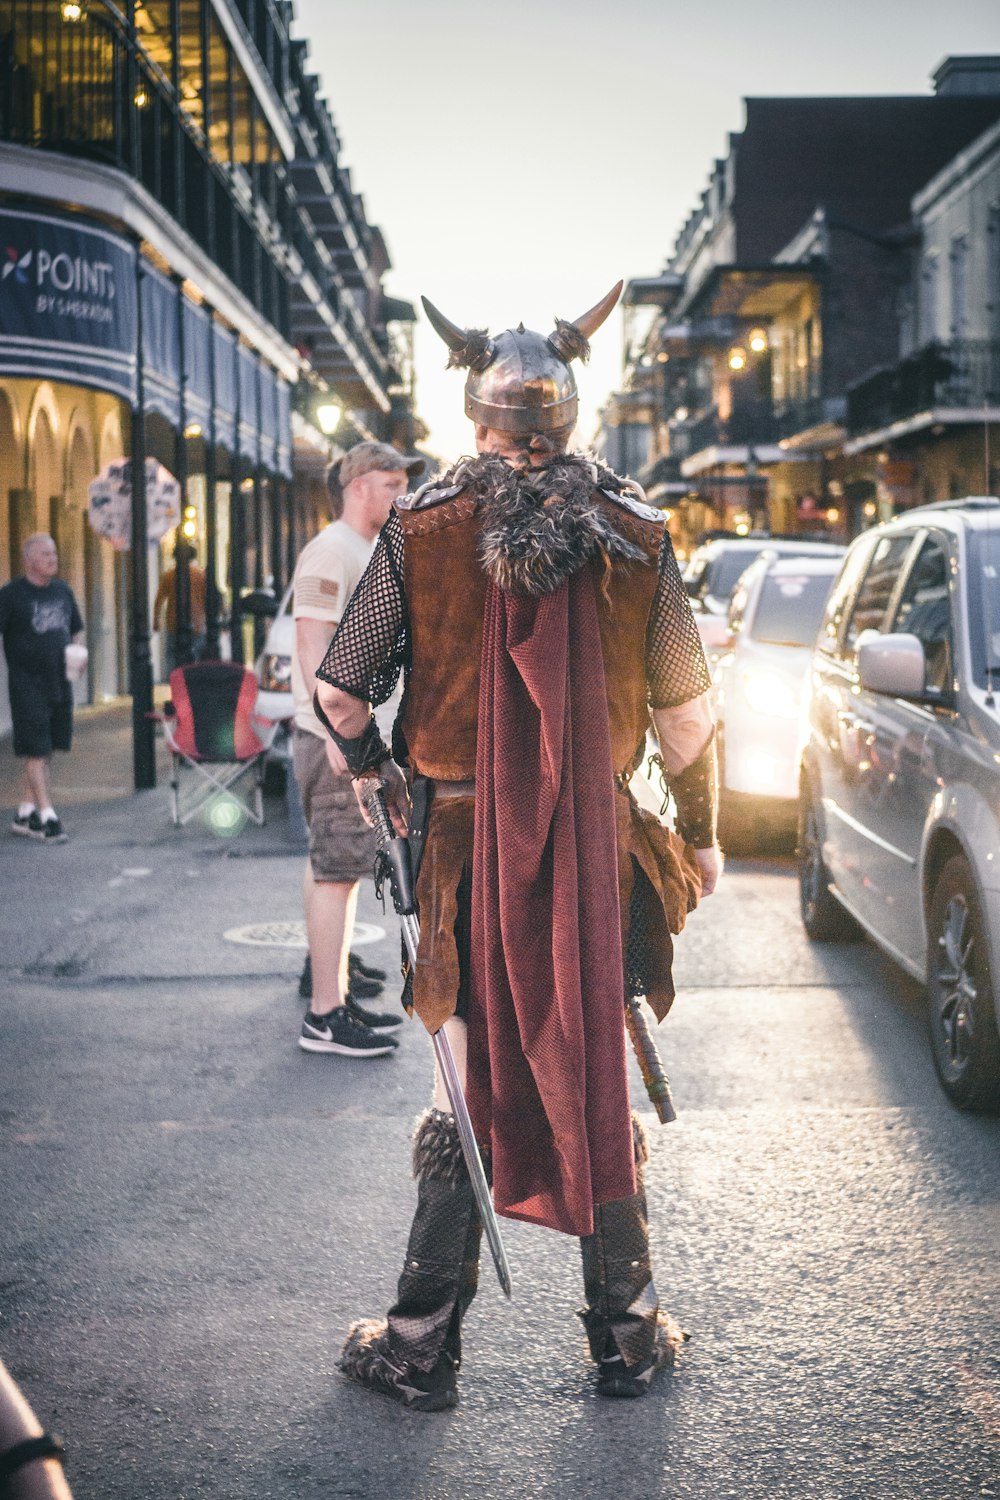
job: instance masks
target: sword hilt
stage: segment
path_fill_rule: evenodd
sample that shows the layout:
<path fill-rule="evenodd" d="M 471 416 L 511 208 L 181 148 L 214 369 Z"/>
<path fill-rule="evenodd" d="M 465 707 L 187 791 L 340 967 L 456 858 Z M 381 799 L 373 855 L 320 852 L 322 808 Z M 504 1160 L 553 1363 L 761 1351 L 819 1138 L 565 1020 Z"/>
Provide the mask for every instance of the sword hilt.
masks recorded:
<path fill-rule="evenodd" d="M 366 778 L 362 790 L 362 798 L 373 824 L 378 848 L 375 864 L 374 876 L 377 896 L 381 899 L 385 882 L 388 878 L 394 909 L 402 918 L 411 915 L 416 911 L 412 865 L 408 840 L 398 836 L 392 825 L 385 796 L 385 782 L 380 777 Z"/>
<path fill-rule="evenodd" d="M 669 1081 L 666 1074 L 657 1048 L 640 1008 L 638 999 L 633 996 L 626 999 L 625 1010 L 626 1023 L 647 1092 L 661 1123 L 668 1123 L 676 1119 Z"/>

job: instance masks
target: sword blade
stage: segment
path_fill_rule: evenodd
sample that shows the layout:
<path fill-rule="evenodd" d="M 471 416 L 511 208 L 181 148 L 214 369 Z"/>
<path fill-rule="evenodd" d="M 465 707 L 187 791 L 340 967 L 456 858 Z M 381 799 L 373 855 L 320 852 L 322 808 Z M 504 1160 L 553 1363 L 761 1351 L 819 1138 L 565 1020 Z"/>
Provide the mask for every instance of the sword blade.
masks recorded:
<path fill-rule="evenodd" d="M 460 1078 L 447 1034 L 443 1027 L 432 1035 L 435 1056 L 442 1075 L 484 1231 L 501 1287 L 508 1298 L 512 1295 L 511 1272 Z M 365 803 L 373 820 L 378 847 L 382 849 L 396 836 L 389 818 L 383 790 L 384 783 L 373 777 L 365 793 Z M 412 965 L 416 966 L 420 935 L 419 917 L 412 912 L 399 912 L 404 942 Z"/>
<path fill-rule="evenodd" d="M 441 1027 L 432 1037 L 435 1053 L 443 1078 L 465 1158 L 476 1203 L 501 1287 L 508 1298 L 512 1295 L 511 1273 L 490 1192 L 467 1106 L 462 1085 L 446 1031 Z"/>

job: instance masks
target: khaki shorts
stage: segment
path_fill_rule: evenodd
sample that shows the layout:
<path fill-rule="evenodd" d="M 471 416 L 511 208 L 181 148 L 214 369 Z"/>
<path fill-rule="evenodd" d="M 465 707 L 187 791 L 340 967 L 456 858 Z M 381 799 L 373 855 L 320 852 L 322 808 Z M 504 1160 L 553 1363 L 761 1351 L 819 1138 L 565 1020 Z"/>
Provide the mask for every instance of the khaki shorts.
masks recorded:
<path fill-rule="evenodd" d="M 323 883 L 341 883 L 352 882 L 372 875 L 376 846 L 374 832 L 365 823 L 357 803 L 351 777 L 335 775 L 327 759 L 324 739 L 295 727 L 293 739 L 293 767 L 309 829 L 309 854 L 314 880 Z"/>

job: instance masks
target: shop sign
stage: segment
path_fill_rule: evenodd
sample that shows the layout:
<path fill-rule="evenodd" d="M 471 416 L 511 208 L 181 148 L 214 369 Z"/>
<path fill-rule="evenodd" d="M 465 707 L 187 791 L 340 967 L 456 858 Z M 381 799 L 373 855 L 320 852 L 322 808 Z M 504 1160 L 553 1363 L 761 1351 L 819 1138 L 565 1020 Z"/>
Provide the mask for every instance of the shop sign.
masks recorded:
<path fill-rule="evenodd" d="M 63 380 L 111 392 L 133 403 L 136 396 L 136 251 L 127 238 L 75 218 L 0 208 L 0 374 Z"/>

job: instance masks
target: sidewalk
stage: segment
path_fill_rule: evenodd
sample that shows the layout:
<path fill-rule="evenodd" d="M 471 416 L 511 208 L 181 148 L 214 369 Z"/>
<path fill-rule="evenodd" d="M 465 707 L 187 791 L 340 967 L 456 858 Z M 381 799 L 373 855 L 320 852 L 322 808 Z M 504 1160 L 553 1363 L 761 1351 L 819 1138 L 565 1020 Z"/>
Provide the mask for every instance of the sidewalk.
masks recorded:
<path fill-rule="evenodd" d="M 108 704 L 75 710 L 73 750 L 68 754 L 54 754 L 51 767 L 54 803 L 60 809 L 127 797 L 132 791 L 131 699 L 123 698 Z M 6 734 L 0 742 L 0 807 L 5 811 L 20 801 L 21 767 L 13 752 L 12 736 Z M 168 763 L 162 744 L 157 742 L 158 779 L 165 779 Z"/>
<path fill-rule="evenodd" d="M 169 817 L 169 761 L 161 740 L 157 741 L 158 786 L 138 793 L 132 792 L 130 703 L 126 700 L 78 714 L 73 751 L 53 760 L 53 797 L 70 839 L 65 845 L 49 847 L 11 835 L 6 820 L 20 797 L 20 769 L 8 738 L 0 747 L 0 975 L 71 978 L 78 983 L 154 981 L 167 976 L 193 981 L 265 974 L 294 976 L 305 952 L 301 930 L 285 935 L 284 945 L 236 942 L 226 936 L 233 928 L 303 922 L 301 887 L 304 846 L 290 831 L 284 797 L 267 796 L 265 826 L 246 825 L 235 836 L 222 837 L 200 819 L 175 829 Z"/>

